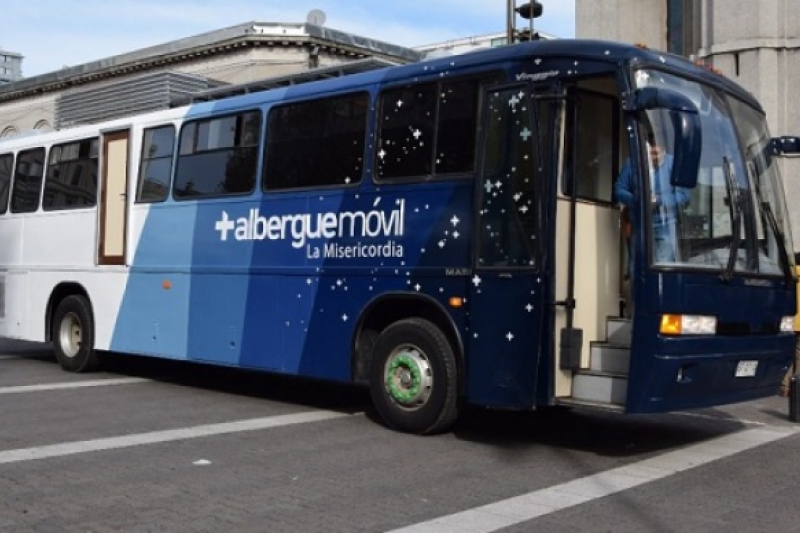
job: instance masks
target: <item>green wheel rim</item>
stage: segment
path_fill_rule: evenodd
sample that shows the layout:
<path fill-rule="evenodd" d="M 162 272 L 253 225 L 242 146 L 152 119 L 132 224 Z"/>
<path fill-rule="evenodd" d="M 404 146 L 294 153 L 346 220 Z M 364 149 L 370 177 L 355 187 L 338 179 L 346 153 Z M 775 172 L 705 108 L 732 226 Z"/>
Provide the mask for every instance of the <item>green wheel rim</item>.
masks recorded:
<path fill-rule="evenodd" d="M 408 410 L 414 410 L 424 406 L 430 396 L 433 385 L 433 377 L 428 358 L 419 348 L 408 346 L 402 346 L 394 349 L 385 366 L 384 381 L 386 391 L 391 399 L 402 408 Z"/>

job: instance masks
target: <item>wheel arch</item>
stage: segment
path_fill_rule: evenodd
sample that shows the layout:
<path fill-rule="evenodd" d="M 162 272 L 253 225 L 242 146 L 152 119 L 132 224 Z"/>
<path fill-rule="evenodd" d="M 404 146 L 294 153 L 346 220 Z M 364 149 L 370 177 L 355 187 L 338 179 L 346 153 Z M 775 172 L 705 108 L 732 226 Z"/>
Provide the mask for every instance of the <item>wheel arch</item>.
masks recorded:
<path fill-rule="evenodd" d="M 368 384 L 373 345 L 376 338 L 385 328 L 399 320 L 410 318 L 421 318 L 429 321 L 441 329 L 450 343 L 455 354 L 458 373 L 458 392 L 463 394 L 463 388 L 466 381 L 464 375 L 464 360 L 465 354 L 463 340 L 452 317 L 441 303 L 429 296 L 416 293 L 394 292 L 380 295 L 367 304 L 359 317 L 352 341 L 351 350 L 351 378 L 354 383 Z"/>
<path fill-rule="evenodd" d="M 69 296 L 76 295 L 80 295 L 86 298 L 90 305 L 91 311 L 93 315 L 93 308 L 87 291 L 82 285 L 76 282 L 62 282 L 55 286 L 51 293 L 47 303 L 45 321 L 45 337 L 46 341 L 52 341 L 52 324 L 54 316 L 60 302 Z"/>

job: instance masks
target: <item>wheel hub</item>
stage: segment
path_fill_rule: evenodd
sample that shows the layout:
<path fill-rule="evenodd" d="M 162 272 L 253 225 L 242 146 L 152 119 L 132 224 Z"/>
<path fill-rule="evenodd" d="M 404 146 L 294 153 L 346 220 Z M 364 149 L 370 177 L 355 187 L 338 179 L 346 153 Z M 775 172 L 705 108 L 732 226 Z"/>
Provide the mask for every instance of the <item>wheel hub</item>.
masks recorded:
<path fill-rule="evenodd" d="M 407 409 L 416 409 L 424 405 L 430 396 L 433 383 L 433 377 L 428 359 L 422 351 L 413 347 L 400 347 L 389 358 L 385 367 L 385 387 L 390 397 L 400 406 Z"/>
<path fill-rule="evenodd" d="M 68 357 L 74 357 L 80 351 L 82 340 L 82 327 L 79 319 L 75 313 L 67 313 L 62 320 L 59 329 L 59 339 L 60 345 L 64 353 Z"/>

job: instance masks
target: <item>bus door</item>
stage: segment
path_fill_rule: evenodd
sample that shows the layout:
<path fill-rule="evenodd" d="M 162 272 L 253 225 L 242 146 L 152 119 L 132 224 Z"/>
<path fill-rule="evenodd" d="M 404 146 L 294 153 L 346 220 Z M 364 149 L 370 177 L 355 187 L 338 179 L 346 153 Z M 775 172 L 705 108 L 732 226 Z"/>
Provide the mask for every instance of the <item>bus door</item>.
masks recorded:
<path fill-rule="evenodd" d="M 613 76 L 584 79 L 568 89 L 568 96 L 558 111 L 559 160 L 555 196 L 555 259 L 553 264 L 555 329 L 554 395 L 557 402 L 588 405 L 619 410 L 624 409 L 629 361 L 629 346 L 625 347 L 624 332 L 618 334 L 614 328 L 626 328 L 629 336 L 630 326 L 621 316 L 620 307 L 626 261 L 618 207 L 613 202 L 613 184 L 619 172 L 622 141 L 617 83 Z"/>
<path fill-rule="evenodd" d="M 98 254 L 98 264 L 105 265 L 125 265 L 127 213 L 128 159 L 130 134 L 129 129 L 120 131 L 104 132 L 102 142 L 101 190 L 102 192 L 99 211 Z"/>
<path fill-rule="evenodd" d="M 536 387 L 545 313 L 542 287 L 540 225 L 542 168 L 547 166 L 541 160 L 537 149 L 539 133 L 533 85 L 518 84 L 489 90 L 484 96 L 482 153 L 476 186 L 475 251 L 468 306 L 469 318 L 467 345 L 467 396 L 471 402 L 489 406 L 511 408 L 532 408 L 536 403 Z"/>

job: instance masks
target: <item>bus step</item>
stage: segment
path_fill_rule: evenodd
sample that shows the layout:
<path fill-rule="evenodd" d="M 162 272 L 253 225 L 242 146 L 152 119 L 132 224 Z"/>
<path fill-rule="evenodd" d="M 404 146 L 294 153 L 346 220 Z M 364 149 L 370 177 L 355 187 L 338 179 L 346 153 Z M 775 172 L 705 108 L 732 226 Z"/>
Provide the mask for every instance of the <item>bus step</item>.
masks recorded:
<path fill-rule="evenodd" d="M 626 375 L 616 374 L 607 372 L 587 371 L 580 371 L 574 375 L 572 387 L 572 399 L 577 401 L 624 406 L 626 399 L 628 379 Z"/>
<path fill-rule="evenodd" d="M 630 355 L 630 349 L 628 345 L 624 345 L 612 343 L 596 342 L 592 342 L 590 352 L 590 364 L 589 369 L 593 371 L 611 373 L 626 376 L 629 374 Z"/>
<path fill-rule="evenodd" d="M 606 338 L 609 343 L 625 345 L 630 346 L 631 341 L 632 323 L 630 319 L 615 317 L 607 317 L 606 322 Z"/>
<path fill-rule="evenodd" d="M 558 405 L 570 407 L 583 408 L 594 410 L 600 410 L 621 413 L 625 412 L 624 406 L 612 404 L 580 400 L 570 397 L 565 398 L 556 398 L 556 404 Z"/>

